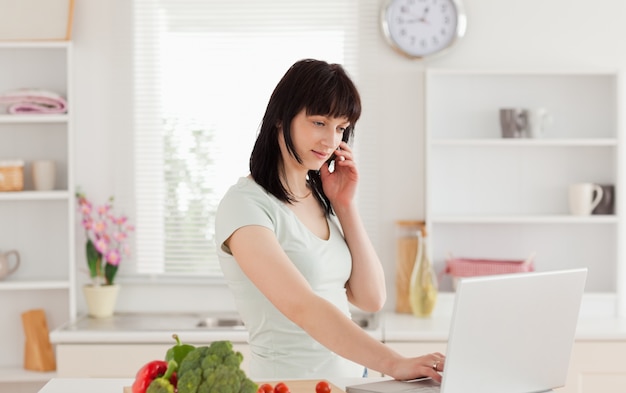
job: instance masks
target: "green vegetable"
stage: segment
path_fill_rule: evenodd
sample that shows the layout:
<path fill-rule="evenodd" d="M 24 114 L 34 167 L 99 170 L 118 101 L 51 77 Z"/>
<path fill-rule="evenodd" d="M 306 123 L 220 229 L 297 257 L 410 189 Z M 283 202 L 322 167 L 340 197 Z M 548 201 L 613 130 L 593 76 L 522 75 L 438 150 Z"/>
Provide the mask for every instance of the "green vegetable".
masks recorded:
<path fill-rule="evenodd" d="M 182 344 L 177 334 L 173 334 L 172 336 L 176 341 L 176 345 L 170 348 L 166 353 L 165 361 L 175 360 L 177 364 L 181 365 L 183 360 L 188 354 L 188 353 L 195 349 L 195 346 L 187 344 Z"/>
<path fill-rule="evenodd" d="M 178 364 L 174 360 L 170 360 L 165 374 L 161 377 L 154 379 L 147 388 L 146 393 L 176 393 L 176 386 L 170 382 L 170 379 L 173 375 L 178 367 Z"/>
<path fill-rule="evenodd" d="M 233 351 L 231 341 L 217 341 L 208 346 L 197 347 L 186 355 L 178 370 L 178 393 L 256 393 L 257 385 L 249 379 L 240 367 L 243 357 L 242 353 Z"/>

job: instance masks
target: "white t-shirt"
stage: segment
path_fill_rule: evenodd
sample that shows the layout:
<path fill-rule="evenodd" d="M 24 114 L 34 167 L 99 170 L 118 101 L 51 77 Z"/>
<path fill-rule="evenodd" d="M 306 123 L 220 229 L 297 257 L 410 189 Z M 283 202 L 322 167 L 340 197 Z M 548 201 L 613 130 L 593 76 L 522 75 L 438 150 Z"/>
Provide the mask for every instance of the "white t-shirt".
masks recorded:
<path fill-rule="evenodd" d="M 220 203 L 216 217 L 216 238 L 219 261 L 226 280 L 232 292 L 241 317 L 248 329 L 251 354 L 249 375 L 254 378 L 274 379 L 305 378 L 362 377 L 364 368 L 335 354 L 309 336 L 306 332 L 288 319 L 260 292 L 241 270 L 227 247 L 223 243 L 236 229 L 250 225 L 265 226 L 273 231 L 283 249 L 317 294 L 332 303 L 349 317 L 350 313 L 345 284 L 351 273 L 351 256 L 338 223 L 333 219 L 328 219 L 330 234 L 329 240 L 322 240 L 310 231 L 285 204 L 266 191 L 251 178 L 240 178 L 238 182 L 229 189 Z"/>

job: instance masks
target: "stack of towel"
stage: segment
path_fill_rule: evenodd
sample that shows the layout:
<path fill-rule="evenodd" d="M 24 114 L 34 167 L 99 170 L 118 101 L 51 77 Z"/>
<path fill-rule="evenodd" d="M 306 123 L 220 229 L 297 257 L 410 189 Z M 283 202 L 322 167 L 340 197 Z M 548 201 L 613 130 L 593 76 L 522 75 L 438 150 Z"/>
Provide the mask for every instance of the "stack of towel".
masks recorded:
<path fill-rule="evenodd" d="M 59 114 L 67 112 L 67 102 L 63 97 L 56 93 L 48 90 L 36 89 L 20 89 L 11 91 L 0 95 L 0 105 L 8 105 L 7 109 L 8 113 L 15 114 Z"/>

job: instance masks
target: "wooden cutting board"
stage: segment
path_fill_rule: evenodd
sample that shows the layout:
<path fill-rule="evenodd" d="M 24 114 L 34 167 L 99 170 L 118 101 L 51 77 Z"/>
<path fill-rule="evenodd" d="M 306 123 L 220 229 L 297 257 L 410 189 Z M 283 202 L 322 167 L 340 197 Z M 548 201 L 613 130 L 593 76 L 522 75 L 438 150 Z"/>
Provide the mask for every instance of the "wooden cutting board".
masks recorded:
<path fill-rule="evenodd" d="M 320 380 L 319 379 L 313 380 L 282 380 L 289 388 L 291 393 L 315 393 L 315 388 L 317 384 Z M 327 381 L 331 389 L 331 393 L 344 393 L 346 392 L 333 384 Z M 259 386 L 263 383 L 269 383 L 275 386 L 279 381 L 265 381 L 263 382 L 256 382 Z"/>
<path fill-rule="evenodd" d="M 285 380 L 281 382 L 284 382 L 289 388 L 291 393 L 315 393 L 315 387 L 320 380 Z M 328 382 L 331 389 L 331 393 L 345 393 L 345 391 L 336 386 L 332 383 Z M 262 382 L 256 382 L 259 386 L 264 383 L 269 383 L 275 386 L 279 381 L 264 381 Z M 131 387 L 124 387 L 124 393 L 131 393 Z"/>

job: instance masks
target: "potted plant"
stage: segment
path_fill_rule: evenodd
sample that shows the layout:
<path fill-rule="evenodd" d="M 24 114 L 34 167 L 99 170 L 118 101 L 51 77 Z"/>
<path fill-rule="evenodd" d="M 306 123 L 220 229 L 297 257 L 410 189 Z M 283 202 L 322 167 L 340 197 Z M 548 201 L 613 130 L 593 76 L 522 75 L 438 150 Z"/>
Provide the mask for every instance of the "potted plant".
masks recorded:
<path fill-rule="evenodd" d="M 113 211 L 113 200 L 112 196 L 105 204 L 95 206 L 83 193 L 79 192 L 76 195 L 78 207 L 81 217 L 81 225 L 86 235 L 86 256 L 91 282 L 83 287 L 84 292 L 90 316 L 98 318 L 112 316 L 119 287 L 114 281 L 122 258 L 130 254 L 129 235 L 134 230 L 134 226 L 129 223 L 126 215 L 116 215 Z"/>

